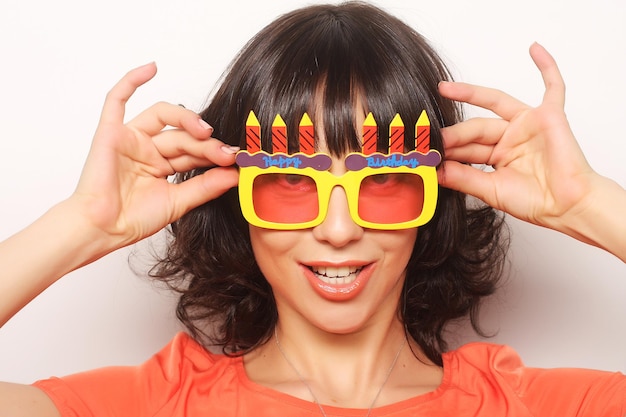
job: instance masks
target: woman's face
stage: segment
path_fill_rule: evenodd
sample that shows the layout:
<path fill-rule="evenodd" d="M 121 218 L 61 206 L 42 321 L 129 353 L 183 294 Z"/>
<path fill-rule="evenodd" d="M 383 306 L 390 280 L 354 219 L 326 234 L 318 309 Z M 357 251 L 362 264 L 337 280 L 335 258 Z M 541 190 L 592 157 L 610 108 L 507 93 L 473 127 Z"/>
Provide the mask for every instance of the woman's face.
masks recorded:
<path fill-rule="evenodd" d="M 417 229 L 390 231 L 365 229 L 357 225 L 350 216 L 344 189 L 335 186 L 331 194 L 327 217 L 319 226 L 305 230 L 283 231 L 266 229 L 250 226 L 251 241 L 257 263 L 273 290 L 280 317 L 298 317 L 324 331 L 341 334 L 354 332 L 378 321 L 395 317 L 406 269 L 417 234 Z M 344 160 L 333 158 L 332 173 L 339 176 L 345 172 Z"/>

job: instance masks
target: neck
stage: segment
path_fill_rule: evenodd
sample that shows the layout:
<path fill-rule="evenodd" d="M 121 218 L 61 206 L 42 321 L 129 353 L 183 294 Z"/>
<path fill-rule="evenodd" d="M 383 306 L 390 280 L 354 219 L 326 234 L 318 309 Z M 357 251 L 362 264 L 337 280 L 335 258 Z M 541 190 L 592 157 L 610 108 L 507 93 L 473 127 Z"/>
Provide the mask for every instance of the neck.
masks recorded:
<path fill-rule="evenodd" d="M 381 373 L 381 367 L 386 359 L 392 359 L 401 344 L 406 338 L 403 325 L 399 320 L 393 320 L 385 325 L 375 324 L 354 332 L 344 334 L 328 332 L 315 327 L 304 327 L 298 323 L 279 320 L 276 331 L 283 347 L 308 375 L 322 377 L 326 374 L 335 375 L 339 372 L 355 375 L 360 374 L 366 380 L 371 381 L 375 380 L 376 374 Z"/>
<path fill-rule="evenodd" d="M 272 340 L 245 358 L 246 370 L 251 379 L 294 396 L 328 405 L 368 409 L 376 397 L 376 406 L 387 404 L 408 398 L 422 392 L 421 388 L 404 391 L 398 387 L 415 387 L 415 381 L 419 386 L 428 385 L 426 391 L 434 389 L 440 382 L 440 369 L 429 364 L 413 340 L 406 341 L 403 324 L 395 316 L 385 325 L 378 323 L 349 334 L 335 334 L 291 320 L 280 320 L 276 329 L 281 348 Z M 426 379 L 415 378 L 416 372 L 423 372 Z M 413 352 L 418 353 L 419 359 L 414 356 Z M 409 375 L 414 380 L 408 381 Z M 434 379 L 431 371 L 435 371 Z M 378 392 L 384 384 L 379 396 Z"/>
<path fill-rule="evenodd" d="M 298 376 L 302 383 L 306 386 L 308 390 L 324 417 L 327 415 L 320 401 L 315 394 L 310 383 L 308 383 L 304 377 L 289 359 L 280 343 L 277 328 L 275 328 L 274 335 L 277 347 L 285 360 Z M 378 399 L 394 368 L 406 343 L 406 337 L 402 342 L 402 343 L 385 375 L 384 379 L 372 401 L 368 407 L 366 417 L 369 417 L 375 404 Z"/>

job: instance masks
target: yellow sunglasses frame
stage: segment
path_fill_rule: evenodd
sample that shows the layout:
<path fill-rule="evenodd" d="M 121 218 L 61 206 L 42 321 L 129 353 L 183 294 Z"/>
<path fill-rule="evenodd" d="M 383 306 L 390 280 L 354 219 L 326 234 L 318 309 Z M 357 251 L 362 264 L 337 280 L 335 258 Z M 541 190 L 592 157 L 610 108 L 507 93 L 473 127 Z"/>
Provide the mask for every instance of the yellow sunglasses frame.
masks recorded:
<path fill-rule="evenodd" d="M 349 212 L 354 222 L 360 226 L 365 228 L 381 230 L 398 230 L 419 227 L 431 220 L 434 214 L 438 197 L 438 184 L 436 167 L 423 165 L 413 168 L 409 166 L 366 168 L 355 171 L 350 170 L 339 176 L 333 174 L 327 170 L 321 171 L 311 167 L 302 168 L 273 166 L 265 168 L 254 166 L 240 167 L 240 171 L 238 191 L 241 209 L 245 219 L 252 225 L 263 228 L 281 230 L 297 230 L 315 227 L 323 222 L 328 212 L 331 191 L 336 185 L 343 188 L 347 198 Z M 390 224 L 373 223 L 361 219 L 358 214 L 358 207 L 359 187 L 364 178 L 373 174 L 406 173 L 418 175 L 422 178 L 424 186 L 424 198 L 422 210 L 419 217 L 410 221 Z M 253 202 L 253 186 L 255 178 L 260 175 L 273 173 L 303 175 L 311 178 L 316 182 L 319 207 L 319 212 L 317 217 L 311 221 L 298 223 L 279 223 L 263 220 L 255 212 Z"/>

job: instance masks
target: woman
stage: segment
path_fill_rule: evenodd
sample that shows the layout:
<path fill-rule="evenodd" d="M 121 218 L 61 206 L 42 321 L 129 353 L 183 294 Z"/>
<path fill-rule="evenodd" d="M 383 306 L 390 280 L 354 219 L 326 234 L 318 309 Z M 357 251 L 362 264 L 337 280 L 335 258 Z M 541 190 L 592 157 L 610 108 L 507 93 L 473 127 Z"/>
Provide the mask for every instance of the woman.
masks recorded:
<path fill-rule="evenodd" d="M 481 297 L 494 291 L 505 248 L 500 237 L 501 222 L 492 208 L 467 208 L 463 192 L 475 195 L 493 207 L 601 247 L 624 259 L 624 226 L 614 210 L 606 214 L 604 200 L 626 208 L 626 192 L 615 183 L 592 172 L 578 148 L 563 113 L 563 84 L 554 60 L 537 44 L 530 52 L 543 76 L 547 90 L 542 105 L 533 109 L 500 92 L 476 86 L 447 82 L 447 69 L 423 39 L 400 21 L 369 5 L 350 3 L 339 6 L 314 6 L 285 15 L 260 32 L 241 52 L 201 118 L 178 106 L 157 104 L 123 127 L 123 104 L 138 87 L 154 76 L 155 66 L 148 65 L 132 71 L 109 93 L 90 155 L 76 193 L 21 233 L 2 244 L 0 262 L 11 279 L 1 282 L 3 293 L 12 295 L 0 305 L 4 320 L 62 275 L 111 251 L 146 237 L 173 222 L 174 239 L 167 254 L 152 272 L 182 292 L 178 313 L 196 340 L 182 334 L 142 367 L 99 370 L 58 380 L 40 381 L 32 387 L 2 384 L 0 408 L 38 415 L 198 415 L 202 413 L 232 415 L 388 415 L 451 414 L 566 415 L 580 413 L 623 415 L 626 381 L 622 375 L 588 371 L 544 371 L 525 368 L 508 348 L 479 344 L 446 353 L 441 331 L 448 320 L 475 313 Z M 285 119 L 288 132 L 296 132 L 303 113 L 310 114 L 316 128 L 317 150 L 332 159 L 331 174 L 347 175 L 346 153 L 362 149 L 360 129 L 368 112 L 375 114 L 380 132 L 386 131 L 396 113 L 413 124 L 423 109 L 430 116 L 432 146 L 445 157 L 438 174 L 441 187 L 436 215 L 425 225 L 394 230 L 362 226 L 350 211 L 345 195 L 353 191 L 336 187 L 328 197 L 326 217 L 316 226 L 279 230 L 244 222 L 234 189 L 239 179 L 234 154 L 245 144 L 245 121 L 251 109 L 259 116 L 263 150 L 269 147 L 271 121 L 278 112 Z M 461 122 L 454 100 L 489 108 L 503 119 Z M 31 252 L 37 236 L 37 262 L 19 263 L 27 246 Z M 221 346 L 227 355 L 208 354 L 198 341 Z M 465 163 L 493 165 L 495 172 L 480 172 Z M 167 184 L 165 177 L 182 171 L 179 184 Z M 53 246 L 40 239 L 43 235 L 59 236 Z M 295 150 L 297 138 L 289 136 L 289 151 Z M 404 151 L 410 151 L 410 134 L 406 132 Z M 180 129 L 162 131 L 166 124 Z M 384 65 L 392 57 L 397 66 Z M 430 198 L 424 185 L 423 200 Z"/>

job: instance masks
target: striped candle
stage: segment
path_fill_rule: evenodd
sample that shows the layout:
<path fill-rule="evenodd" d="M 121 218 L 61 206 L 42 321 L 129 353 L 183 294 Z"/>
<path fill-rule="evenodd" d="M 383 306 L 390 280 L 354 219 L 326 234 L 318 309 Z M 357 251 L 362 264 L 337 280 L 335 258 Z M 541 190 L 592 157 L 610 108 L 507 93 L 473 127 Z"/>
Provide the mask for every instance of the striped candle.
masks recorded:
<path fill-rule="evenodd" d="M 315 151 L 314 126 L 308 114 L 305 112 L 300 122 L 299 127 L 299 151 L 305 154 L 312 155 Z"/>
<path fill-rule="evenodd" d="M 416 123 L 415 130 L 415 150 L 419 152 L 425 154 L 429 152 L 430 146 L 430 123 L 427 115 L 425 111 L 422 111 Z"/>
<path fill-rule="evenodd" d="M 377 125 L 371 112 L 367 116 L 363 123 L 362 138 L 362 153 L 366 155 L 373 154 L 377 149 Z"/>
<path fill-rule="evenodd" d="M 246 150 L 250 153 L 255 153 L 261 151 L 261 145 L 260 124 L 256 116 L 251 110 L 247 119 L 245 128 L 246 142 Z"/>
<path fill-rule="evenodd" d="M 404 149 L 404 134 L 405 130 L 403 122 L 399 114 L 396 114 L 390 124 L 389 131 L 389 153 L 403 153 Z"/>
<path fill-rule="evenodd" d="M 272 153 L 287 153 L 287 142 L 286 125 L 281 116 L 277 114 L 272 124 L 271 132 L 272 134 Z"/>

